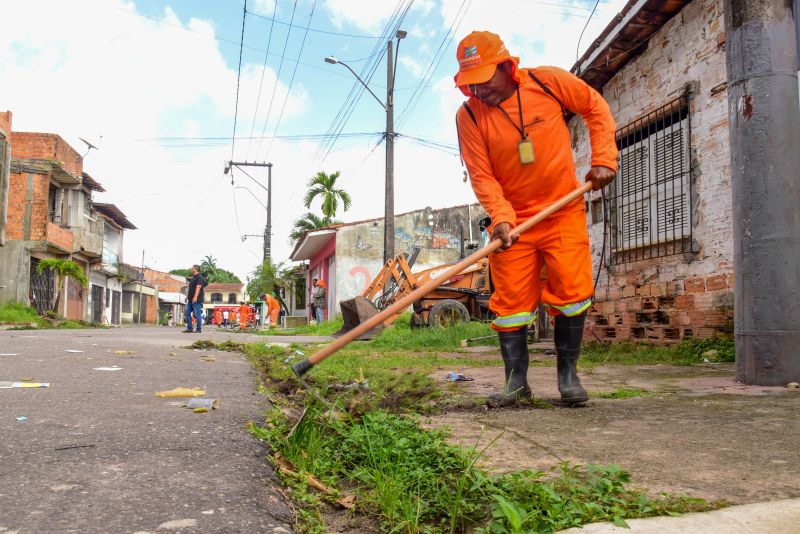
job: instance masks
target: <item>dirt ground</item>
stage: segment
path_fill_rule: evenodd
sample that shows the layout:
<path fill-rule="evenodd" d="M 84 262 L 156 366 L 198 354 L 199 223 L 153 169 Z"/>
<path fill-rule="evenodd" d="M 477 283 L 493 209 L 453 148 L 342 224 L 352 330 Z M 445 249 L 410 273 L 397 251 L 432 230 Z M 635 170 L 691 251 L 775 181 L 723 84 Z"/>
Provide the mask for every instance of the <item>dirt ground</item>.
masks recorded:
<path fill-rule="evenodd" d="M 580 373 L 584 384 L 591 393 L 612 391 L 620 387 L 647 390 L 648 396 L 624 399 L 592 398 L 583 408 L 531 408 L 488 410 L 484 408 L 462 409 L 424 418 L 425 426 L 450 428 L 452 442 L 470 447 L 476 444 L 480 447 L 500 436 L 487 451 L 483 461 L 486 466 L 499 470 L 538 469 L 544 470 L 564 461 L 582 464 L 618 464 L 631 473 L 634 485 L 655 493 L 664 491 L 739 504 L 800 496 L 800 448 L 796 445 L 800 430 L 800 389 L 746 386 L 735 383 L 732 364 L 711 364 L 689 367 L 658 365 L 636 366 L 600 366 Z M 502 367 L 457 369 L 475 381 L 452 384 L 463 395 L 478 398 L 496 390 L 502 379 Z M 558 398 L 554 367 L 531 367 L 528 376 L 537 398 Z M 541 361 L 553 358 L 538 353 L 533 359 Z"/>

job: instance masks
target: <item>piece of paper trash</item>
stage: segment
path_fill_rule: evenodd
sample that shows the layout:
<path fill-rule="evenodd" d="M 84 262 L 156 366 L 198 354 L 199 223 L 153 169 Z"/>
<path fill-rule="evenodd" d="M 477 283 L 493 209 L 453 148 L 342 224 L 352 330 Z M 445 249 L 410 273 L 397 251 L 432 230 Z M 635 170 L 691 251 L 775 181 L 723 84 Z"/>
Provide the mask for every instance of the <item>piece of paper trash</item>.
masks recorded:
<path fill-rule="evenodd" d="M 451 372 L 453 371 L 446 373 L 445 379 L 448 381 L 458 382 L 456 381 L 473 381 L 474 379 L 465 375 L 461 373 Z"/>
<path fill-rule="evenodd" d="M 295 354 L 302 356 L 305 354 L 303 352 L 299 350 L 294 350 Z"/>
<path fill-rule="evenodd" d="M 196 387 L 194 388 L 177 387 L 173 389 L 168 391 L 155 392 L 156 397 L 202 397 L 206 395 L 205 390 Z"/>
<path fill-rule="evenodd" d="M 0 356 L 19 356 L 19 354 L 17 353 L 0 353 Z"/>
<path fill-rule="evenodd" d="M 50 383 L 24 382 L 0 381 L 0 389 L 21 388 L 34 388 L 49 387 Z"/>
<path fill-rule="evenodd" d="M 190 409 L 203 408 L 210 410 L 218 409 L 219 405 L 219 399 L 205 398 L 192 398 L 187 402 L 186 407 Z"/>
<path fill-rule="evenodd" d="M 14 418 L 18 421 L 26 421 L 28 418 L 25 416 L 18 416 Z"/>
<path fill-rule="evenodd" d="M 74 349 L 65 349 L 64 352 L 69 353 L 82 353 L 85 351 Z"/>
<path fill-rule="evenodd" d="M 176 356 L 176 352 L 171 352 L 167 355 L 172 356 Z"/>
<path fill-rule="evenodd" d="M 115 371 L 122 370 L 123 368 L 115 366 L 110 366 L 112 367 L 101 367 L 93 368 L 93 370 L 98 371 Z"/>
<path fill-rule="evenodd" d="M 198 407 L 193 409 L 194 413 L 205 413 L 209 411 L 207 408 L 202 407 Z"/>
<path fill-rule="evenodd" d="M 213 362 L 217 361 L 216 360 L 216 358 L 212 356 L 202 356 L 200 359 L 204 361 Z"/>
<path fill-rule="evenodd" d="M 29 382 L 33 380 L 33 377 L 23 377 L 18 380 L 25 382 Z"/>
<path fill-rule="evenodd" d="M 133 355 L 134 353 L 133 351 L 125 350 L 116 350 L 115 353 L 117 355 Z"/>

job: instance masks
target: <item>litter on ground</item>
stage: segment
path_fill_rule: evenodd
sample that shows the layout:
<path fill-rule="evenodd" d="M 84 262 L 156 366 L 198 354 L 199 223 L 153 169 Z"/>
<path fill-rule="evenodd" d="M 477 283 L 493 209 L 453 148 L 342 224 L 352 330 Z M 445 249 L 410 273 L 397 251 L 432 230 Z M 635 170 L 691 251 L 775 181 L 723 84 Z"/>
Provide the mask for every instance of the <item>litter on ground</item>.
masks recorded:
<path fill-rule="evenodd" d="M 467 381 L 473 381 L 474 379 L 463 374 L 454 372 L 450 372 L 446 373 L 445 379 L 452 382 Z"/>
<path fill-rule="evenodd" d="M 64 352 L 69 353 L 83 353 L 83 351 L 82 350 L 72 349 L 65 349 Z"/>
<path fill-rule="evenodd" d="M 50 383 L 24 382 L 0 381 L 0 389 L 21 388 L 34 388 L 49 387 Z"/>
<path fill-rule="evenodd" d="M 19 354 L 17 353 L 0 353 L 0 356 L 19 356 Z"/>
<path fill-rule="evenodd" d="M 131 355 L 135 353 L 133 351 L 125 350 L 117 350 L 116 349 L 115 354 L 120 355 Z"/>
<path fill-rule="evenodd" d="M 122 370 L 123 368 L 115 366 L 110 366 L 112 367 L 103 367 L 93 368 L 93 370 L 98 371 L 115 371 Z"/>
<path fill-rule="evenodd" d="M 194 388 L 177 387 L 171 390 L 158 392 L 154 393 L 158 397 L 202 397 L 206 394 L 205 390 L 196 387 Z"/>
<path fill-rule="evenodd" d="M 28 418 L 25 416 L 18 416 L 14 418 L 18 421 L 26 421 Z"/>
<path fill-rule="evenodd" d="M 219 405 L 219 399 L 203 398 L 191 398 L 186 405 L 186 407 L 192 409 L 203 408 L 209 410 L 218 409 Z"/>

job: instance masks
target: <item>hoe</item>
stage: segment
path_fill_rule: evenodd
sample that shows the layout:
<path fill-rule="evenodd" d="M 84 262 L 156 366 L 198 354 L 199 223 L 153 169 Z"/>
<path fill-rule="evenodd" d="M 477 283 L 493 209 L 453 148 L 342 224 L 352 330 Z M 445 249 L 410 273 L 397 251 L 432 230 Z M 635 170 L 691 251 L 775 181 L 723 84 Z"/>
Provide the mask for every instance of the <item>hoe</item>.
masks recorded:
<path fill-rule="evenodd" d="M 401 298 L 393 304 L 345 333 L 340 337 L 315 353 L 307 359 L 297 362 L 291 366 L 296 376 L 301 379 L 310 369 L 348 344 L 375 328 L 383 325 L 384 321 L 393 317 L 407 309 L 413 302 L 429 294 L 437 288 L 501 247 L 502 243 L 499 239 L 495 239 L 485 246 L 450 267 Z M 542 211 L 515 227 L 511 232 L 512 236 L 521 234 L 527 231 L 543 220 L 583 195 L 591 189 L 591 183 L 586 183 L 553 203 Z"/>

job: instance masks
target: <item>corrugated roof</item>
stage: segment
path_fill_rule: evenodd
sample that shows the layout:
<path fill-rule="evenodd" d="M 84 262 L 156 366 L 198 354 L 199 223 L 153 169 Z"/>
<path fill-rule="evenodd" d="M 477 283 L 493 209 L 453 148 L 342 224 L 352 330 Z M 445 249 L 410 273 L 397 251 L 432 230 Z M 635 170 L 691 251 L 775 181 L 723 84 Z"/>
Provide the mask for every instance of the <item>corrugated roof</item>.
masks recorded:
<path fill-rule="evenodd" d="M 629 62 L 646 50 L 651 37 L 692 0 L 630 0 L 600 34 L 570 71 L 599 91 L 606 83 Z"/>
<path fill-rule="evenodd" d="M 130 222 L 122 211 L 113 204 L 97 203 L 92 204 L 96 210 L 116 223 L 123 228 L 132 230 L 137 228 Z"/>
<path fill-rule="evenodd" d="M 106 191 L 98 181 L 94 180 L 88 173 L 84 172 L 82 174 L 83 180 L 83 184 L 89 189 L 95 191 L 102 192 Z"/>

